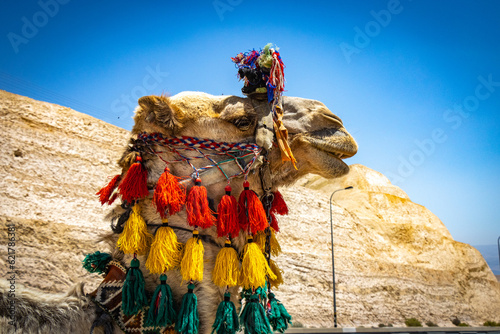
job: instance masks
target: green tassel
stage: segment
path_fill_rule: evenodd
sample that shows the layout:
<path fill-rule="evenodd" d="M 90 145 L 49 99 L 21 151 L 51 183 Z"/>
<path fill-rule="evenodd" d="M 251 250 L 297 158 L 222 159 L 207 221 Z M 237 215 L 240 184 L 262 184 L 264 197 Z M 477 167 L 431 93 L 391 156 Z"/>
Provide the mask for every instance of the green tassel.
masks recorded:
<path fill-rule="evenodd" d="M 252 289 L 242 289 L 240 293 L 240 303 L 244 298 L 246 303 L 247 302 L 248 302 L 252 294 Z"/>
<path fill-rule="evenodd" d="M 176 320 L 176 316 L 175 311 L 173 307 L 173 301 L 172 292 L 170 286 L 166 284 L 167 278 L 163 273 L 160 277 L 160 283 L 157 287 L 153 295 L 148 313 L 146 322 L 146 326 L 159 327 L 163 327 L 170 326 L 174 324 Z"/>
<path fill-rule="evenodd" d="M 271 324 L 274 331 L 278 331 L 284 334 L 287 328 L 288 330 L 288 324 L 292 324 L 291 320 L 293 320 L 291 316 L 287 311 L 284 306 L 280 301 L 276 299 L 274 293 L 269 293 L 270 312 L 268 314 L 269 320 Z"/>
<path fill-rule="evenodd" d="M 267 292 L 267 281 L 263 287 L 259 287 L 256 289 L 255 290 L 255 294 L 257 294 L 261 300 L 265 299 L 267 295 L 266 290 Z"/>
<path fill-rule="evenodd" d="M 219 305 L 217 310 L 216 317 L 215 321 L 213 325 L 212 334 L 215 332 L 218 334 L 235 334 L 239 329 L 239 324 L 238 315 L 234 303 L 230 299 L 230 293 L 226 292 L 224 295 L 224 299 Z"/>
<path fill-rule="evenodd" d="M 265 314 L 265 311 L 262 305 L 259 301 L 259 297 L 257 294 L 253 294 L 245 305 L 243 310 L 240 316 L 240 323 L 243 325 L 245 334 L 272 334 L 269 321 Z"/>
<path fill-rule="evenodd" d="M 197 307 L 197 297 L 193 292 L 195 285 L 191 283 L 188 286 L 188 291 L 183 297 L 180 310 L 179 311 L 177 321 L 175 326 L 175 330 L 181 334 L 197 334 L 199 327 L 199 319 Z"/>
<path fill-rule="evenodd" d="M 251 288 L 247 289 L 242 289 L 242 291 L 240 293 L 240 300 L 241 302 L 244 298 L 247 302 L 251 296 L 255 293 L 256 294 L 260 297 L 261 301 L 262 300 L 267 296 L 266 290 L 267 292 L 267 281 L 263 287 L 259 287 L 253 292 Z"/>
<path fill-rule="evenodd" d="M 87 270 L 90 273 L 95 273 L 102 274 L 106 271 L 106 267 L 108 263 L 112 260 L 112 256 L 108 253 L 102 253 L 98 251 L 92 254 L 87 254 L 85 258 L 82 262 L 83 268 Z"/>
<path fill-rule="evenodd" d="M 143 307 L 147 305 L 147 298 L 145 292 L 145 283 L 143 275 L 139 267 L 140 263 L 138 259 L 134 258 L 131 262 L 130 268 L 128 269 L 124 284 L 122 290 L 122 310 L 124 314 L 128 316 L 133 315 L 139 312 Z"/>

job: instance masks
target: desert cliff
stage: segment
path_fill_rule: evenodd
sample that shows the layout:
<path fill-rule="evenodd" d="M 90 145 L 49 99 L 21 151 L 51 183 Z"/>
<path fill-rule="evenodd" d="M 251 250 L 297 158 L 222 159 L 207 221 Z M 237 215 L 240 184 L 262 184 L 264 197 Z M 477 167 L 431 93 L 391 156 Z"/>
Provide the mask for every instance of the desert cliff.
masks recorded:
<path fill-rule="evenodd" d="M 295 320 L 307 326 L 332 327 L 332 278 L 329 198 L 332 191 L 341 187 L 354 186 L 354 190 L 338 192 L 334 197 L 333 212 L 335 263 L 338 319 L 340 326 L 369 326 L 381 323 L 403 324 L 405 318 L 415 317 L 423 322 L 432 321 L 442 325 L 450 325 L 450 319 L 456 317 L 472 325 L 482 324 L 486 320 L 500 320 L 500 285 L 479 252 L 470 246 L 455 241 L 440 220 L 423 206 L 413 203 L 401 189 L 392 185 L 385 176 L 362 165 L 353 165 L 349 174 L 337 180 L 327 180 L 313 175 L 298 181 L 295 186 L 281 190 L 291 211 L 289 216 L 280 218 L 281 231 L 278 235 L 283 251 L 277 261 L 284 272 L 285 283 L 275 294 L 285 304 Z M 67 108 L 0 91 L 0 144 L 3 149 L 3 158 L 0 162 L 0 239 L 7 240 L 7 222 L 15 225 L 17 283 L 44 291 L 64 291 L 78 281 L 86 280 L 89 292 L 100 282 L 100 278 L 86 273 L 80 263 L 86 253 L 107 249 L 98 240 L 101 234 L 109 230 L 109 222 L 104 219 L 107 208 L 100 205 L 94 194 L 106 182 L 106 178 L 119 172 L 116 163 L 128 140 L 127 131 Z M 3 246 L 0 250 L 0 265 L 6 269 L 7 249 Z"/>

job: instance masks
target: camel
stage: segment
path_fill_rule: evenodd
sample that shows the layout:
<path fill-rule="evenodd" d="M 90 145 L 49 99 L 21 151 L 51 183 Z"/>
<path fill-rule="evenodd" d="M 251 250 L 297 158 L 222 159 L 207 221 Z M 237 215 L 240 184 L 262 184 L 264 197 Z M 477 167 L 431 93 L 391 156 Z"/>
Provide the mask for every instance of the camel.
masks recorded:
<path fill-rule="evenodd" d="M 347 174 L 350 169 L 342 160 L 353 156 L 357 151 L 357 143 L 344 127 L 340 118 L 335 115 L 321 102 L 297 97 L 283 96 L 283 123 L 288 131 L 288 143 L 297 160 L 296 169 L 291 162 L 282 162 L 280 150 L 275 146 L 268 102 L 262 100 L 232 96 L 217 96 L 196 92 L 184 92 L 171 97 L 159 96 L 146 96 L 139 99 L 134 118 L 135 124 L 132 130 L 130 143 L 119 162 L 124 174 L 135 160 L 138 153 L 133 147 L 140 133 L 161 133 L 164 137 L 183 136 L 209 139 L 217 142 L 240 143 L 256 143 L 265 151 L 254 161 L 247 176 L 252 188 L 259 196 L 264 193 L 261 177 L 267 178 L 265 183 L 272 191 L 291 184 L 306 174 L 312 173 L 328 178 L 335 178 Z M 18 290 L 15 299 L 16 319 L 19 333 L 89 333 L 94 322 L 94 332 L 121 333 L 119 326 L 109 327 L 110 317 L 98 311 L 95 305 L 83 291 L 83 284 L 79 284 L 64 295 L 41 295 L 28 290 Z M 210 333 L 218 304 L 223 298 L 224 291 L 212 283 L 211 278 L 215 257 L 224 244 L 224 238 L 218 238 L 214 227 L 199 231 L 205 250 L 204 279 L 197 284 L 194 292 L 197 296 L 200 321 L 199 334 Z M 214 210 L 224 194 L 228 179 L 216 168 L 210 168 L 199 174 L 207 191 L 211 206 Z M 148 188 L 152 190 L 165 167 L 165 161 L 174 160 L 172 153 L 166 151 L 157 155 L 145 151 L 140 154 L 148 171 Z M 140 201 L 141 214 L 152 231 L 163 222 L 149 198 Z M 187 228 L 185 210 L 169 218 L 169 225 L 175 229 L 179 242 L 184 243 L 192 236 Z M 187 289 L 178 271 L 167 271 L 168 283 L 172 288 L 175 304 L 179 305 Z M 7 297 L 8 286 L 0 282 L 1 297 L 0 302 L 0 328 L 8 328 L 10 301 Z M 114 248 L 119 234 L 111 233 L 101 237 L 109 242 L 114 260 L 127 267 L 133 257 Z M 145 256 L 139 256 L 148 291 L 152 291 L 159 283 L 159 275 L 149 273 L 144 266 Z M 170 166 L 171 173 L 178 176 L 193 176 L 193 169 L 188 163 L 175 163 Z M 119 204 L 114 204 L 107 217 L 112 221 L 117 222 L 126 210 Z M 236 197 L 243 189 L 243 175 L 231 180 L 231 186 Z M 246 240 L 245 232 L 233 240 L 233 247 L 241 253 Z M 192 163 L 195 168 L 200 168 L 210 163 L 205 159 L 193 159 Z M 237 288 L 231 288 L 231 300 L 237 303 Z M 263 177 L 258 168 L 268 165 L 268 172 Z M 235 165 L 228 164 L 227 173 L 237 170 Z M 185 156 L 194 157 L 198 153 L 187 151 Z M 224 158 L 216 156 L 212 158 L 217 162 Z M 194 184 L 187 182 L 188 188 Z"/>

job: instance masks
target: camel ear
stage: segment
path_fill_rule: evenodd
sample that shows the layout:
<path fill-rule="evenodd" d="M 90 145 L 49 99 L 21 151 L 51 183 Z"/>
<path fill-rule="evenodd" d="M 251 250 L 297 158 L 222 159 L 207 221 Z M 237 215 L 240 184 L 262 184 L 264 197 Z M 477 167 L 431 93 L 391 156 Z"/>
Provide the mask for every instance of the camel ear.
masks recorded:
<path fill-rule="evenodd" d="M 164 96 L 156 96 L 152 95 L 141 97 L 138 101 L 139 105 L 141 108 L 144 115 L 145 122 L 154 123 L 157 125 L 173 131 L 179 129 L 182 125 L 182 112 L 178 109 L 172 107 L 168 98 Z"/>

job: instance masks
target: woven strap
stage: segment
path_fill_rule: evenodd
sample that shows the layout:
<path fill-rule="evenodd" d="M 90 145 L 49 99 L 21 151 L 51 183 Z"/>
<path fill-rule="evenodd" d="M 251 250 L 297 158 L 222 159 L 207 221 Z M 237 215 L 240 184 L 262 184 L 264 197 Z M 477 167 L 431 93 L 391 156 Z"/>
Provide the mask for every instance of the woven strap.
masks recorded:
<path fill-rule="evenodd" d="M 259 152 L 261 148 L 257 145 L 252 143 L 236 143 L 218 142 L 208 139 L 201 139 L 193 137 L 184 136 L 176 137 L 170 137 L 166 138 L 160 133 L 142 133 L 138 135 L 138 139 L 145 141 L 153 141 L 161 145 L 170 146 L 182 146 L 185 148 L 212 150 L 223 152 L 240 151 L 246 151 Z"/>
<path fill-rule="evenodd" d="M 216 167 L 227 180 L 243 175 L 246 178 L 253 164 L 262 151 L 261 147 L 253 143 L 237 143 L 217 142 L 213 140 L 185 136 L 171 137 L 165 137 L 160 133 L 147 133 L 143 132 L 137 136 L 137 140 L 142 142 L 151 149 L 151 153 L 155 154 L 166 163 L 184 162 L 190 165 L 194 171 L 194 177 L 197 178 L 202 171 Z M 167 161 L 160 156 L 160 152 L 153 150 L 153 145 L 163 146 L 179 157 L 175 160 Z M 229 174 L 224 171 L 223 166 L 229 162 L 233 162 L 239 167 L 239 171 L 234 174 Z M 201 167 L 195 167 L 191 162 L 191 160 L 204 158 L 208 160 L 211 164 Z M 199 156 L 187 156 L 181 152 L 186 150 L 198 152 Z M 227 156 L 227 159 L 221 161 L 211 156 Z"/>

